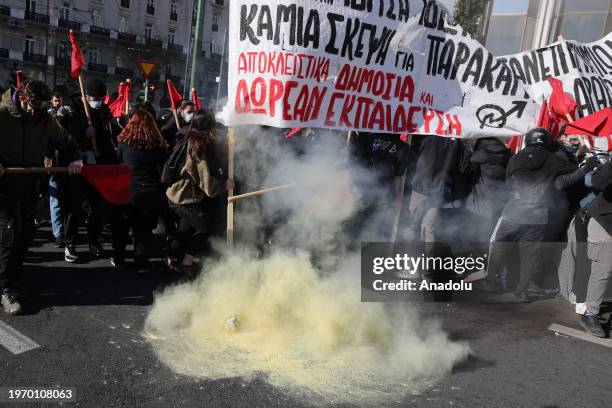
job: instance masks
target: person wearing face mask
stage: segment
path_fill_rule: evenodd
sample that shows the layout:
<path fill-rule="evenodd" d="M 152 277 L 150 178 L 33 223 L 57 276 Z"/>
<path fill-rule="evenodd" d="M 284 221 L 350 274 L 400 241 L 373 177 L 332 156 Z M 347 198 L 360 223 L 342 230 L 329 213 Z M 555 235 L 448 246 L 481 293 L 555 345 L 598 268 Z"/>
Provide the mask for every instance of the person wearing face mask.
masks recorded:
<path fill-rule="evenodd" d="M 68 130 L 77 140 L 84 154 L 83 159 L 87 165 L 101 165 L 118 164 L 116 149 L 116 136 L 120 133 L 120 129 L 117 125 L 108 106 L 103 103 L 107 93 L 107 87 L 101 79 L 93 78 L 86 83 L 86 98 L 92 118 L 88 118 L 82 100 L 75 101 Z M 97 191 L 88 183 L 81 179 L 74 179 L 70 184 L 65 227 L 65 261 L 70 262 L 75 262 L 79 260 L 76 248 L 78 228 L 81 222 L 85 218 L 82 209 L 83 200 L 87 201 L 89 205 L 87 232 L 89 251 L 94 258 L 102 257 L 103 249 L 100 243 L 102 232 L 102 214 L 107 204 Z M 109 206 L 111 228 L 116 224 L 121 223 L 121 212 L 114 206 Z"/>
<path fill-rule="evenodd" d="M 177 143 L 185 137 L 187 129 L 193 118 L 195 110 L 195 105 L 190 100 L 183 100 L 181 103 L 177 113 L 179 120 L 180 128 L 177 128 L 176 120 L 171 115 L 168 122 L 161 128 L 162 135 L 169 147 L 170 151 L 172 151 Z"/>
<path fill-rule="evenodd" d="M 82 168 L 81 153 L 75 139 L 47 113 L 48 102 L 51 96 L 48 87 L 41 81 L 31 81 L 25 84 L 22 91 L 7 90 L 2 96 L 0 104 L 0 121 L 3 130 L 0 145 L 0 281 L 1 305 L 7 314 L 19 314 L 22 310 L 19 289 L 21 282 L 21 269 L 24 257 L 34 234 L 34 204 L 38 193 L 39 177 L 35 175 L 4 174 L 4 169 L 10 167 L 41 167 L 47 152 L 56 150 L 70 158 L 68 169 L 70 174 L 78 174 Z"/>

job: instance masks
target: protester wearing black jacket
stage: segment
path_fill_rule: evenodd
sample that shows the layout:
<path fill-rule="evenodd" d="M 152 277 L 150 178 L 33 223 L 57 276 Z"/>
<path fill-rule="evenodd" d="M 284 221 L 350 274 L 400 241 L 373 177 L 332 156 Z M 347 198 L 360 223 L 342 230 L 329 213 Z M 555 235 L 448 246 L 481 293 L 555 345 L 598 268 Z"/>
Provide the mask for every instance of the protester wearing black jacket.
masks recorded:
<path fill-rule="evenodd" d="M 177 116 L 179 124 L 177 128 L 177 122 L 174 116 L 170 117 L 168 122 L 161 128 L 161 133 L 171 152 L 178 142 L 177 133 L 183 128 L 189 125 L 192 120 L 195 110 L 195 106 L 192 101 L 185 100 L 182 101 L 180 106 L 177 110 Z"/>
<path fill-rule="evenodd" d="M 536 282 L 536 274 L 540 271 L 543 244 L 549 224 L 558 220 L 555 216 L 559 202 L 564 202 L 564 190 L 583 179 L 586 172 L 592 169 L 587 167 L 576 170 L 571 164 L 550 151 L 551 135 L 546 129 L 538 128 L 528 132 L 525 137 L 526 148 L 511 158 L 506 171 L 506 179 L 510 189 L 510 196 L 491 239 L 492 243 L 489 259 L 489 270 L 497 273 L 505 261 L 504 253 L 496 243 L 503 242 L 517 242 L 520 255 L 520 280 L 514 292 L 521 301 L 529 301 L 531 297 L 543 294 Z"/>
<path fill-rule="evenodd" d="M 116 125 L 109 108 L 103 102 L 107 92 L 105 83 L 101 80 L 93 78 L 86 85 L 87 101 L 91 118 L 91 124 L 88 118 L 82 101 L 78 100 L 75 104 L 68 131 L 75 137 L 84 153 L 84 162 L 89 165 L 104 164 L 117 164 L 116 143 L 115 137 L 120 130 Z M 83 201 L 87 201 L 89 205 L 89 213 L 87 217 L 87 233 L 90 253 L 96 258 L 102 255 L 103 250 L 100 244 L 100 240 L 102 233 L 102 213 L 107 204 L 99 193 L 88 183 L 81 179 L 76 178 L 70 183 L 65 226 L 65 261 L 70 262 L 75 262 L 79 260 L 76 250 L 78 228 L 84 218 L 82 207 Z M 112 230 L 117 229 L 123 222 L 120 208 L 116 206 L 108 206 Z"/>
<path fill-rule="evenodd" d="M 508 199 L 509 192 L 505 182 L 507 165 L 512 155 L 511 151 L 497 138 L 491 137 L 477 140 L 470 158 L 470 172 L 472 188 L 470 193 L 465 202 L 465 207 L 470 213 L 470 227 L 468 231 L 474 232 L 472 239 L 479 242 L 487 242 Z"/>
<path fill-rule="evenodd" d="M 139 273 L 147 273 L 149 269 L 149 260 L 153 239 L 152 231 L 155 227 L 163 205 L 164 193 L 161 181 L 161 175 L 164 164 L 167 158 L 167 146 L 156 124 L 153 116 L 144 110 L 139 110 L 134 113 L 123 131 L 118 137 L 118 148 L 117 153 L 120 162 L 128 165 L 131 170 L 132 193 L 131 204 L 128 209 L 128 218 L 133 228 L 134 234 L 134 259 L 136 268 Z M 128 231 L 128 224 L 124 224 L 121 234 L 123 238 L 116 246 L 112 261 L 116 264 L 124 264 L 125 254 L 125 247 Z"/>

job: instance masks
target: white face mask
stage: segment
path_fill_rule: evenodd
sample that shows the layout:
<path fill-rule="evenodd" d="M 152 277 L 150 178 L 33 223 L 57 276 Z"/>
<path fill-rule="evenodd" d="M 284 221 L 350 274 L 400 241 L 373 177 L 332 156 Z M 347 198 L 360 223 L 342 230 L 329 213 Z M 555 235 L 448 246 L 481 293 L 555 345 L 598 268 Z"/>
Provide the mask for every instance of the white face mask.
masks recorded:
<path fill-rule="evenodd" d="M 184 119 L 186 123 L 190 123 L 192 121 L 194 114 L 195 113 L 186 113 L 184 114 L 183 115 L 183 119 Z"/>
<path fill-rule="evenodd" d="M 91 108 L 94 109 L 98 109 L 102 106 L 103 102 L 104 101 L 90 100 L 88 102 Z"/>

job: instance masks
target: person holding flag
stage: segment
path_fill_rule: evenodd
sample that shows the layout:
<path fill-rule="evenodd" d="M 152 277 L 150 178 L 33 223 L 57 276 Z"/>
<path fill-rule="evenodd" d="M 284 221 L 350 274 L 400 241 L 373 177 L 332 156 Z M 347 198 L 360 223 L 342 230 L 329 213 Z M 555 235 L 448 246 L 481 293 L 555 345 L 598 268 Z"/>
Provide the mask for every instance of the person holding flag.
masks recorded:
<path fill-rule="evenodd" d="M 22 310 L 19 289 L 23 259 L 34 236 L 34 214 L 33 209 L 35 200 L 38 195 L 39 179 L 38 175 L 26 175 L 4 174 L 4 167 L 15 167 L 42 166 L 46 153 L 56 150 L 70 159 L 68 169 L 70 174 L 79 174 L 83 165 L 78 144 L 70 135 L 46 110 L 51 94 L 47 86 L 41 81 L 29 81 L 22 86 L 22 91 L 17 90 L 13 93 L 10 89 L 3 94 L 0 104 L 0 118 L 5 136 L 0 144 L 0 277 L 1 305 L 7 314 L 19 314 Z"/>
<path fill-rule="evenodd" d="M 173 117 L 162 127 L 161 132 L 171 151 L 172 151 L 177 143 L 177 133 L 184 127 L 191 123 L 195 110 L 196 110 L 194 102 L 188 100 L 184 100 L 181 94 L 176 89 L 170 80 L 167 80 L 167 84 L 170 98 Z"/>

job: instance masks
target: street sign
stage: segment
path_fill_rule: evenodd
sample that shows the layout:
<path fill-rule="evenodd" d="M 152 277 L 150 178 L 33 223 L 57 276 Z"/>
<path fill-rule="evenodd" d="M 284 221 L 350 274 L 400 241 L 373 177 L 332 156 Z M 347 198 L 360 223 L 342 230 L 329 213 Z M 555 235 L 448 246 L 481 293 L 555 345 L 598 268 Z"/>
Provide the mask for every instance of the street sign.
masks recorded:
<path fill-rule="evenodd" d="M 139 67 L 143 74 L 144 79 L 147 80 L 156 67 L 157 63 L 151 61 L 145 60 L 138 60 L 137 63 Z"/>

